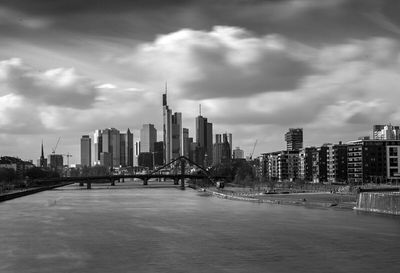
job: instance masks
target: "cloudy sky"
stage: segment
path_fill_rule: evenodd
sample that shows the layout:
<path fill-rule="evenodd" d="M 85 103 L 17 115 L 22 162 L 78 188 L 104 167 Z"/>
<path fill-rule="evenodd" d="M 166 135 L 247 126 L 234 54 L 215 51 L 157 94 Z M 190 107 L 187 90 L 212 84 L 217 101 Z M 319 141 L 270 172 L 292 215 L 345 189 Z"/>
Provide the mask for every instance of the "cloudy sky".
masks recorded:
<path fill-rule="evenodd" d="M 81 134 L 91 134 L 97 128 L 113 127 L 123 130 L 131 128 L 137 136 L 142 123 L 155 123 L 161 140 L 162 119 L 161 96 L 166 80 L 168 84 L 169 103 L 174 111 L 182 112 L 184 125 L 194 138 L 194 119 L 198 114 L 198 104 L 202 104 L 202 112 L 214 125 L 214 133 L 232 132 L 234 144 L 249 154 L 256 139 L 258 143 L 255 154 L 283 149 L 285 145 L 283 136 L 289 127 L 304 127 L 305 145 L 320 145 L 327 142 L 349 141 L 370 133 L 373 124 L 387 123 L 400 124 L 399 89 L 400 77 L 400 0 L 221 0 L 217 1 L 115 0 L 110 1 L 84 0 L 0 0 L 0 155 L 11 155 L 36 161 L 40 154 L 40 145 L 43 138 L 46 153 L 50 153 L 57 140 L 61 136 L 58 152 L 73 154 L 71 162 L 80 162 L 79 145 Z"/>

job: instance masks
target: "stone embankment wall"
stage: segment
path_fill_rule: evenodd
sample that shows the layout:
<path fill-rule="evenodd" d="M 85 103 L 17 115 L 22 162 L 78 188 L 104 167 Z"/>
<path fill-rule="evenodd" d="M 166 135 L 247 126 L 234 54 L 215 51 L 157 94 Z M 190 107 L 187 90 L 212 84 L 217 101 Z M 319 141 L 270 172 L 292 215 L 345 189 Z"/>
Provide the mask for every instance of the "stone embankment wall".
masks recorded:
<path fill-rule="evenodd" d="M 356 205 L 355 209 L 358 210 L 372 212 L 382 213 L 396 215 L 400 215 L 400 192 L 388 192 L 384 193 L 372 192 L 361 192 L 358 196 Z"/>

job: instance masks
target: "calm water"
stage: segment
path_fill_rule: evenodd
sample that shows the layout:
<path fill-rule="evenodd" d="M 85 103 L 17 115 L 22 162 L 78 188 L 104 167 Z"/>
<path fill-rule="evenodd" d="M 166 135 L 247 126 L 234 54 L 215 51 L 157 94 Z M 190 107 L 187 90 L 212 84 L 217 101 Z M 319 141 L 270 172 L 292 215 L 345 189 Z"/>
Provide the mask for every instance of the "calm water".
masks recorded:
<path fill-rule="evenodd" d="M 78 186 L 73 185 L 61 189 L 40 193 L 0 204 L 0 272 L 197 272 L 396 272 L 400 272 L 400 217 L 364 214 L 348 211 L 327 210 L 265 204 L 257 204 L 200 196 L 195 191 L 188 189 L 184 191 L 170 188 L 145 189 L 141 188 L 121 189 L 106 189 L 80 190 Z"/>

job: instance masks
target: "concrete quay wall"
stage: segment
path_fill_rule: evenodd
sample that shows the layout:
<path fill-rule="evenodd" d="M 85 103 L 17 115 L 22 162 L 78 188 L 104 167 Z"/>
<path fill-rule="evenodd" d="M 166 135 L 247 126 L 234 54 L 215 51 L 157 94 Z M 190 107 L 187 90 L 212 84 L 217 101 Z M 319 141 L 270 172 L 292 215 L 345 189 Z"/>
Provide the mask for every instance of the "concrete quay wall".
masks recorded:
<path fill-rule="evenodd" d="M 395 215 L 400 215 L 400 192 L 384 192 L 386 193 L 378 192 L 362 192 L 358 195 L 356 207 L 353 209 L 357 210 L 371 212 L 388 214 Z"/>

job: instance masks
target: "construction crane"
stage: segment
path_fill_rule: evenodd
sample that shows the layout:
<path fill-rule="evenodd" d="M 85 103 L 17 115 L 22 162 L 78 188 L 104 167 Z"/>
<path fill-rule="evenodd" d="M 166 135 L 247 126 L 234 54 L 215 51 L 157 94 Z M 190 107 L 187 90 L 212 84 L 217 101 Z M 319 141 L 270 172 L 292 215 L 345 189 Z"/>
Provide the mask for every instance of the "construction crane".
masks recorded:
<path fill-rule="evenodd" d="M 252 151 L 249 157 L 251 161 L 257 144 L 258 140 L 256 139 L 255 143 L 254 143 Z"/>
<path fill-rule="evenodd" d="M 56 144 L 54 148 L 52 148 L 52 154 L 55 154 L 56 150 L 60 140 L 61 136 L 58 138 L 58 139 Z"/>
<path fill-rule="evenodd" d="M 69 158 L 73 156 L 68 152 L 69 153 L 65 154 L 62 155 L 67 157 L 67 165 L 69 168 Z"/>

